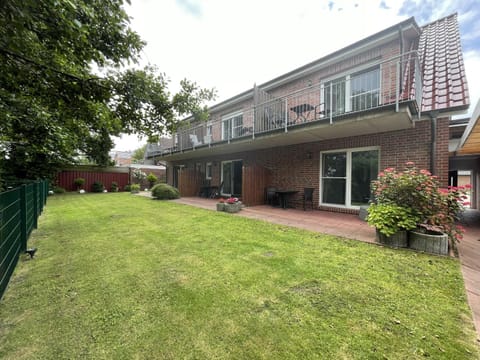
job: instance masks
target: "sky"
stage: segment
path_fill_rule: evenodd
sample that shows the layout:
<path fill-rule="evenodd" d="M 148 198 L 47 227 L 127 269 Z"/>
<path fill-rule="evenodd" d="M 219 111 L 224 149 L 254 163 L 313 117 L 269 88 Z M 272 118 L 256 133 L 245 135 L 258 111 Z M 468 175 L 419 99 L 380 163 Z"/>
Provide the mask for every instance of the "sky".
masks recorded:
<path fill-rule="evenodd" d="M 131 18 L 131 28 L 138 33 L 147 44 L 141 54 L 140 65 L 153 64 L 170 79 L 170 89 L 172 93 L 178 91 L 180 81 L 185 78 L 195 82 L 203 88 L 216 88 L 217 97 L 213 105 L 270 80 L 342 48 L 413 16 L 419 27 L 456 12 L 458 17 L 471 105 L 466 116 L 470 116 L 480 96 L 480 0 L 284 0 L 131 0 L 131 5 L 126 5 L 125 9 Z M 124 136 L 115 140 L 115 150 L 133 150 L 145 143 L 145 139 L 140 140 L 135 136 Z"/>

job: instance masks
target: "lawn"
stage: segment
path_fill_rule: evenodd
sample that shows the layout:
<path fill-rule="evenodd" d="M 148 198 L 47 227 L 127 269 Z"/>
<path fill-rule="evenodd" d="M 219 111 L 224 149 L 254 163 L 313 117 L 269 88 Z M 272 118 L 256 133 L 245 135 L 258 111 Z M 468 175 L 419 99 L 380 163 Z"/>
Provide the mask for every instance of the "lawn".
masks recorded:
<path fill-rule="evenodd" d="M 381 247 L 245 218 L 122 193 L 115 194 L 61 195 L 51 196 L 28 245 L 39 247 L 35 260 L 22 257 L 0 306 L 0 359 L 13 359 L 334 359 L 479 359 L 479 353 L 458 260 Z"/>

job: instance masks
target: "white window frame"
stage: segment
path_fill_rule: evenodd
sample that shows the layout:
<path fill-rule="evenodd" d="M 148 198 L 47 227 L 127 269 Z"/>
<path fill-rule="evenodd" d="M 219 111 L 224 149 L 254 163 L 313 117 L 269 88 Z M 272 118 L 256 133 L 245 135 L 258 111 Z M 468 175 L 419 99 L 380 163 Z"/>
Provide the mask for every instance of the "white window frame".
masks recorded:
<path fill-rule="evenodd" d="M 221 134 L 222 140 L 229 140 L 235 138 L 234 135 L 234 129 L 232 121 L 234 117 L 240 116 L 244 117 L 243 116 L 243 111 L 235 111 L 237 112 L 230 113 L 226 115 L 222 116 L 221 121 L 222 126 L 221 129 Z M 225 126 L 228 122 L 230 128 L 230 131 L 228 139 L 226 138 L 225 137 Z M 243 118 L 242 119 L 242 127 L 243 125 Z"/>
<path fill-rule="evenodd" d="M 356 205 L 351 205 L 351 192 L 352 178 L 351 174 L 352 168 L 352 153 L 356 152 L 371 151 L 378 151 L 378 165 L 377 174 L 380 170 L 380 163 L 381 155 L 379 146 L 373 146 L 371 147 L 350 148 L 344 149 L 339 149 L 324 151 L 320 152 L 320 160 L 319 187 L 319 201 L 320 205 L 324 206 L 341 208 L 354 209 L 358 209 L 361 207 Z M 342 152 L 346 153 L 346 168 L 345 201 L 345 205 L 327 203 L 323 202 L 322 195 L 323 197 L 323 154 L 334 153 L 342 153 Z"/>
<path fill-rule="evenodd" d="M 374 64 L 369 64 L 355 69 L 351 71 L 340 73 L 329 77 L 321 81 L 320 86 L 320 103 L 323 104 L 323 111 L 327 107 L 325 102 L 325 89 L 327 86 L 326 84 L 336 80 L 342 79 L 345 83 L 344 106 L 344 113 L 352 112 L 351 101 L 352 96 L 351 91 L 351 77 L 356 74 L 364 72 L 372 71 L 378 69 L 379 73 L 379 100 L 378 98 L 379 107 L 382 103 L 382 64 L 378 63 Z M 325 116 L 329 116 L 327 113 Z"/>
<path fill-rule="evenodd" d="M 205 172 L 206 180 L 211 180 L 212 178 L 212 162 L 207 162 L 205 166 Z"/>

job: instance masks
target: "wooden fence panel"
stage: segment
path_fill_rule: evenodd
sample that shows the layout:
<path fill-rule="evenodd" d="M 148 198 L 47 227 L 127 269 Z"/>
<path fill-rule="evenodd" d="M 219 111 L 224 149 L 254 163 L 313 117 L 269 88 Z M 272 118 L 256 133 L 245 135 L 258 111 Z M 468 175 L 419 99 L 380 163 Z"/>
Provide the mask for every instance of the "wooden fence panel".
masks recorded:
<path fill-rule="evenodd" d="M 99 180 L 109 192 L 110 191 L 112 182 L 117 182 L 119 191 L 122 191 L 127 184 L 129 184 L 129 175 L 128 171 L 118 172 L 88 171 L 89 170 L 65 170 L 57 174 L 57 185 L 69 191 L 77 191 L 73 181 L 77 178 L 81 178 L 85 179 L 85 183 L 82 188 L 88 192 L 91 191 L 93 183 Z"/>
<path fill-rule="evenodd" d="M 203 178 L 202 173 L 194 169 L 188 169 L 182 168 L 179 172 L 178 186 L 181 196 L 189 197 L 193 196 L 197 196 L 199 195 L 201 184 L 202 186 Z"/>
<path fill-rule="evenodd" d="M 257 164 L 250 165 L 243 165 L 242 184 L 242 201 L 246 206 L 250 206 L 261 205 L 265 203 L 265 188 L 270 184 L 271 176 L 270 171 L 264 167 Z"/>

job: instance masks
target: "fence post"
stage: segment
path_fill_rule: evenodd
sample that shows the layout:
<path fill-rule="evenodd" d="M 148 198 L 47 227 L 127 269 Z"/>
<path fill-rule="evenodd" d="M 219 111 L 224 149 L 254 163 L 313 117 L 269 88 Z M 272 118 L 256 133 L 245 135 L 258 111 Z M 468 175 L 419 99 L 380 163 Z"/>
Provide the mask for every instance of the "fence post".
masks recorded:
<path fill-rule="evenodd" d="M 27 199 L 26 195 L 27 185 L 23 184 L 20 188 L 20 215 L 21 245 L 21 252 L 25 252 L 26 251 L 27 241 Z"/>

